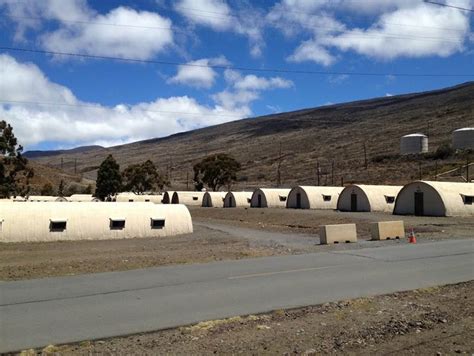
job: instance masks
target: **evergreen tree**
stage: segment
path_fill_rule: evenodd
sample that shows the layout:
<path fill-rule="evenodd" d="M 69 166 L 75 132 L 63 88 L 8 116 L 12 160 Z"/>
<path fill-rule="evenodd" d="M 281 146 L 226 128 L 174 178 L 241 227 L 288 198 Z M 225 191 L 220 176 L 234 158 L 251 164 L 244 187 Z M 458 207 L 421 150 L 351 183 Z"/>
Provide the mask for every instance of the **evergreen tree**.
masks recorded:
<path fill-rule="evenodd" d="M 111 197 L 121 190 L 122 182 L 122 177 L 120 173 L 120 167 L 112 155 L 109 155 L 101 164 L 98 170 L 97 177 L 96 186 L 96 190 L 94 196 L 103 201 L 106 200 L 110 200 Z"/>
<path fill-rule="evenodd" d="M 45 183 L 42 188 L 40 193 L 44 196 L 50 196 L 54 195 L 54 192 L 52 184 L 48 182 L 49 183 Z"/>
<path fill-rule="evenodd" d="M 65 181 L 61 180 L 58 188 L 58 195 L 59 197 L 63 197 L 64 195 L 64 182 Z"/>
<path fill-rule="evenodd" d="M 0 121 L 0 197 L 7 198 L 11 196 L 22 195 L 28 195 L 30 187 L 29 186 L 29 181 L 34 175 L 33 169 L 27 166 L 28 160 L 22 156 L 23 147 L 19 145 L 15 136 L 14 135 L 12 126 L 8 124 L 4 121 Z"/>

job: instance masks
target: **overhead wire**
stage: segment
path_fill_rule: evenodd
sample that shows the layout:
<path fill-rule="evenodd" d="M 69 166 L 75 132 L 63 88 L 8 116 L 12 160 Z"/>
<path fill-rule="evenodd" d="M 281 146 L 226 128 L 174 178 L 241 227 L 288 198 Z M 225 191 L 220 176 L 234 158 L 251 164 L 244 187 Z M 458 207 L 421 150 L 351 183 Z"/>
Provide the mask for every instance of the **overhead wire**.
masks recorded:
<path fill-rule="evenodd" d="M 136 59 L 132 58 L 86 54 L 80 53 L 64 52 L 44 50 L 6 46 L 0 46 L 0 50 L 7 51 L 29 53 L 57 56 L 65 56 L 104 60 L 114 60 L 118 61 L 175 66 L 194 67 L 243 71 L 248 72 L 271 73 L 303 74 L 312 75 L 336 75 L 384 77 L 388 76 L 403 77 L 473 77 L 474 73 L 422 73 L 368 72 L 332 71 L 325 71 L 305 70 L 278 68 L 263 68 L 228 65 L 220 65 L 193 63 L 173 61 Z"/>

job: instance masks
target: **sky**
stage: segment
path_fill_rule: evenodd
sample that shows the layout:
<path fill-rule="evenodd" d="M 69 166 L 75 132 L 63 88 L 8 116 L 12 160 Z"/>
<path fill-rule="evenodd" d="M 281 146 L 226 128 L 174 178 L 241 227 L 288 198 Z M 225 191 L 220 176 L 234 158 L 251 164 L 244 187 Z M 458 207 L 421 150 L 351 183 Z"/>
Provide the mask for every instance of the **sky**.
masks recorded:
<path fill-rule="evenodd" d="M 20 142 L 27 150 L 63 149 L 87 145 L 110 146 L 172 134 L 244 118 L 371 98 L 436 89 L 474 80 L 474 12 L 460 9 L 474 9 L 474 0 L 434 0 L 446 7 L 419 0 L 133 0 L 0 0 L 0 118 L 11 123 Z"/>

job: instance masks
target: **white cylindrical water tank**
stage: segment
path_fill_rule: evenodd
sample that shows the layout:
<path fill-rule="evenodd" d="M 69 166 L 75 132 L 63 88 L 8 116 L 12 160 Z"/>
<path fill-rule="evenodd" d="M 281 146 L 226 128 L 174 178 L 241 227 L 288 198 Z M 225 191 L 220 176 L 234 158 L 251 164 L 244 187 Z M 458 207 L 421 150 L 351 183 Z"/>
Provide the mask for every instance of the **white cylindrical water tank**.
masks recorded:
<path fill-rule="evenodd" d="M 428 137 L 421 133 L 412 134 L 406 135 L 401 138 L 400 145 L 400 154 L 415 154 L 428 152 Z"/>
<path fill-rule="evenodd" d="M 473 127 L 469 127 L 467 128 L 463 128 L 453 131 L 452 141 L 452 145 L 454 149 L 474 149 L 474 129 Z"/>

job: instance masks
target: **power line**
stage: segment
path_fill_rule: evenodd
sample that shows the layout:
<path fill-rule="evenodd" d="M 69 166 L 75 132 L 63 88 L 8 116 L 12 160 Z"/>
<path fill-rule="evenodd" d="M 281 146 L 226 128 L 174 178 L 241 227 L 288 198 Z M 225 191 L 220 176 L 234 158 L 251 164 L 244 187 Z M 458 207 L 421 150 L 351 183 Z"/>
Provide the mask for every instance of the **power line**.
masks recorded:
<path fill-rule="evenodd" d="M 304 74 L 309 75 L 337 75 L 358 76 L 381 77 L 391 76 L 400 77 L 474 77 L 474 73 L 397 73 L 381 72 L 377 73 L 371 72 L 328 71 L 301 70 L 280 68 L 260 68 L 240 66 L 204 64 L 190 63 L 172 61 L 152 60 L 137 59 L 120 57 L 106 56 L 87 54 L 64 52 L 14 47 L 0 46 L 0 50 L 18 52 L 58 56 L 66 56 L 82 58 L 105 60 L 112 60 L 137 63 L 156 64 L 160 65 L 194 67 L 218 69 L 227 70 L 225 69 L 249 72 L 268 73 Z"/>
<path fill-rule="evenodd" d="M 427 3 L 444 7 L 446 7 L 461 10 L 463 11 L 474 12 L 474 9 L 472 9 L 461 7 L 451 5 L 443 3 L 436 2 L 427 0 L 424 0 L 425 3 Z"/>

